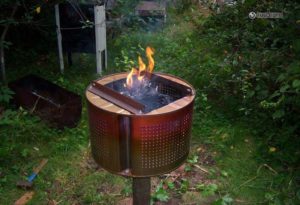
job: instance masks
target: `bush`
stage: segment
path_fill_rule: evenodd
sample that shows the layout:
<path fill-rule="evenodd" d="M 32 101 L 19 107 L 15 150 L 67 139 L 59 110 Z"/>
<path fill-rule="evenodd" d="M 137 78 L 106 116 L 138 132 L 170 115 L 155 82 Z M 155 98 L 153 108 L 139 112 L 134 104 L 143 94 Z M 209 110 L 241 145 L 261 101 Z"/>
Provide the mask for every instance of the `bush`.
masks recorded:
<path fill-rule="evenodd" d="M 298 135 L 300 131 L 300 66 L 299 53 L 300 49 L 299 26 L 299 21 L 300 5 L 292 1 L 245 1 L 245 4 L 239 3 L 234 7 L 225 8 L 221 14 L 216 14 L 209 18 L 204 24 L 198 25 L 198 36 L 203 39 L 211 45 L 216 45 L 210 51 L 217 48 L 220 50 L 216 52 L 222 56 L 222 61 L 215 65 L 218 68 L 210 69 L 206 72 L 201 73 L 207 77 L 206 85 L 202 87 L 209 96 L 216 97 L 222 102 L 226 104 L 228 109 L 241 112 L 251 119 L 256 119 L 259 134 L 266 137 L 264 146 L 274 146 L 279 148 L 278 154 L 270 156 L 280 163 L 284 163 L 288 166 L 293 166 L 299 163 L 299 153 L 297 150 L 300 144 Z M 248 16 L 250 11 L 276 11 L 283 12 L 283 19 L 257 19 L 251 20 Z M 211 65 L 207 64 L 203 66 L 209 67 Z"/>
<path fill-rule="evenodd" d="M 257 137 L 261 136 L 263 141 L 261 150 L 268 150 L 269 146 L 278 148 L 276 154 L 262 151 L 264 156 L 275 164 L 284 163 L 288 166 L 295 166 L 299 161 L 299 153 L 296 148 L 300 146 L 298 136 L 300 129 L 300 97 L 299 93 L 300 79 L 300 62 L 297 56 L 299 52 L 298 42 L 299 28 L 299 21 L 296 14 L 299 13 L 299 5 L 291 1 L 282 2 L 276 1 L 245 1 L 244 5 L 240 3 L 233 7 L 224 7 L 222 13 L 212 15 L 206 19 L 193 10 L 180 16 L 182 25 L 175 27 L 170 26 L 165 30 L 148 39 L 148 33 L 138 34 L 131 33 L 123 35 L 115 42 L 114 47 L 123 55 L 115 57 L 116 68 L 129 70 L 135 65 L 138 53 L 143 54 L 142 48 L 149 45 L 155 48 L 156 70 L 165 71 L 182 77 L 190 82 L 196 87 L 199 96 L 207 96 L 209 101 L 220 106 L 225 111 L 235 118 L 243 116 L 245 120 L 252 122 L 247 124 L 255 127 Z M 259 19 L 251 20 L 248 16 L 250 11 L 269 11 L 284 11 L 284 19 Z M 191 22 L 197 27 L 196 31 L 188 27 Z M 178 33 L 176 29 L 181 29 Z"/>

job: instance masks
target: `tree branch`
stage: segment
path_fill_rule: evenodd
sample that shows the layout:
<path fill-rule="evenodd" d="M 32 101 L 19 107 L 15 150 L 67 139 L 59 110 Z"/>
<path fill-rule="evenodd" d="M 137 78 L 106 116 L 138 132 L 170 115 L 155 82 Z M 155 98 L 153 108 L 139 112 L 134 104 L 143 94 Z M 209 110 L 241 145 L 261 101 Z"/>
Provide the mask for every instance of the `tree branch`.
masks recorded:
<path fill-rule="evenodd" d="M 2 80 L 5 85 L 6 83 L 6 78 L 5 65 L 4 48 L 4 41 L 9 28 L 10 24 L 7 24 L 4 28 L 4 29 L 1 35 L 0 44 L 0 64 Z M 13 18 L 19 6 L 17 2 L 16 3 L 13 8 L 12 12 L 10 16 L 10 19 L 14 19 Z"/>
<path fill-rule="evenodd" d="M 9 28 L 9 25 L 11 24 L 7 24 L 4 28 L 4 29 L 1 36 L 1 42 L 4 41 Z M 17 10 L 19 5 L 17 4 L 19 3 L 16 3 L 13 8 L 12 12 L 10 16 L 10 19 L 14 19 L 13 18 Z"/>

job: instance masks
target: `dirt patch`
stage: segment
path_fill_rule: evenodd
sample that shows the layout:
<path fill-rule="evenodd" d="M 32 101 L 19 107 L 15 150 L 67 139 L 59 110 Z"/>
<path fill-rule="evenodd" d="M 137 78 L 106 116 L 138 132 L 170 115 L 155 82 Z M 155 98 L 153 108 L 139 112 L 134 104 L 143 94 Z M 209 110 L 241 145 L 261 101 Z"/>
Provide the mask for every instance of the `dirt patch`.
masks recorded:
<path fill-rule="evenodd" d="M 211 177 L 210 168 L 215 167 L 215 162 L 214 158 L 215 154 L 210 152 L 209 146 L 205 145 L 196 145 L 198 146 L 191 149 L 191 156 L 197 156 L 195 161 L 189 160 L 177 169 L 168 174 L 163 175 L 158 177 L 153 177 L 151 181 L 152 186 L 151 190 L 153 195 L 158 187 L 162 182 L 163 186 L 163 189 L 167 191 L 169 198 L 168 202 L 162 202 L 158 201 L 153 204 L 158 205 L 192 204 L 210 204 L 216 200 L 217 196 L 213 195 L 207 196 L 203 196 L 199 190 L 197 189 L 197 185 L 202 184 L 206 185 L 213 184 L 217 184 L 217 181 Z"/>
<path fill-rule="evenodd" d="M 202 205 L 210 205 L 216 200 L 216 196 L 203 197 L 200 192 L 190 191 L 182 195 L 182 204 L 195 205 L 201 204 Z"/>
<path fill-rule="evenodd" d="M 177 205 L 182 204 L 182 200 L 177 198 L 172 198 L 167 202 L 156 202 L 155 205 Z"/>
<path fill-rule="evenodd" d="M 110 194 L 117 195 L 121 196 L 120 192 L 121 194 L 123 187 L 116 184 L 103 183 L 102 185 L 97 188 L 97 192 L 99 193 L 106 194 L 112 195 Z"/>
<path fill-rule="evenodd" d="M 132 205 L 133 203 L 133 199 L 128 197 L 128 198 L 123 199 L 116 203 L 118 204 L 115 205 Z"/>
<path fill-rule="evenodd" d="M 214 158 L 213 153 L 210 152 L 209 149 L 208 145 L 201 145 L 197 147 L 196 152 L 198 156 L 198 161 L 200 165 L 208 166 L 212 166 L 216 164 Z"/>
<path fill-rule="evenodd" d="M 215 165 L 216 163 L 214 159 L 215 155 L 214 153 L 210 152 L 209 146 L 205 145 L 198 145 L 191 148 L 191 158 L 196 156 L 197 160 L 189 160 L 177 169 L 167 174 L 151 178 L 151 193 L 154 197 L 158 187 L 164 189 L 169 198 L 167 202 L 162 202 L 158 200 L 153 203 L 156 205 L 166 205 L 189 204 L 210 204 L 217 199 L 215 195 L 204 197 L 196 186 L 202 184 L 206 185 L 219 183 L 211 177 L 210 169 L 212 168 L 216 169 Z M 124 198 L 119 200 L 116 205 L 126 205 L 132 204 L 132 198 L 121 195 L 122 187 L 106 182 L 96 188 L 98 193 L 110 195 L 114 195 L 118 198 Z M 81 168 L 87 172 L 92 171 L 97 171 L 102 170 L 93 159 L 90 153 L 86 153 L 82 162 L 81 163 Z"/>
<path fill-rule="evenodd" d="M 87 151 L 83 153 L 83 158 L 81 162 L 80 163 L 81 171 L 82 173 L 86 173 L 88 171 L 104 171 L 104 169 L 100 167 L 93 158 L 91 153 L 89 149 Z"/>

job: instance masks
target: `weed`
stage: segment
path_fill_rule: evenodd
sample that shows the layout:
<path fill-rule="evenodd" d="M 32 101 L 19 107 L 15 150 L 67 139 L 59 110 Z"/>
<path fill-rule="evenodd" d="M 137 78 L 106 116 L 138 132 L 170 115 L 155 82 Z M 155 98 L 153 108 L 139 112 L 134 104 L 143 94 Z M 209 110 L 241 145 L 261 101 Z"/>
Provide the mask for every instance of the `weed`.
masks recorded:
<path fill-rule="evenodd" d="M 152 196 L 152 200 L 156 201 L 160 201 L 165 202 L 169 200 L 169 195 L 167 191 L 163 188 L 163 182 L 160 182 L 158 186 L 157 186 L 155 191 L 153 195 Z"/>

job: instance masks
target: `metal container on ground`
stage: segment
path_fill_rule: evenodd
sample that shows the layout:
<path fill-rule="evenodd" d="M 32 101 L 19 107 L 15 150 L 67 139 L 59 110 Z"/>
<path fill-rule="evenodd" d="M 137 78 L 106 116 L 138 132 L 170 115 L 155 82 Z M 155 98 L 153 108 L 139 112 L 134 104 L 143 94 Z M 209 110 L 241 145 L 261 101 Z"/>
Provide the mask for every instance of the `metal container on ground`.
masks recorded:
<path fill-rule="evenodd" d="M 76 126 L 80 119 L 82 107 L 81 96 L 67 90 L 51 82 L 37 76 L 33 75 L 28 75 L 15 81 L 9 83 L 9 87 L 14 93 L 13 100 L 16 105 L 24 108 L 37 115 L 42 119 L 48 122 L 53 126 L 57 128 L 69 127 L 71 128 Z"/>

